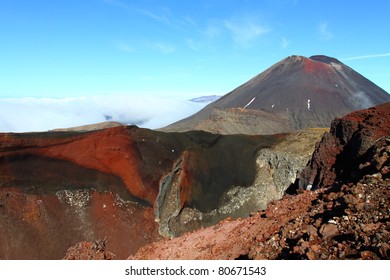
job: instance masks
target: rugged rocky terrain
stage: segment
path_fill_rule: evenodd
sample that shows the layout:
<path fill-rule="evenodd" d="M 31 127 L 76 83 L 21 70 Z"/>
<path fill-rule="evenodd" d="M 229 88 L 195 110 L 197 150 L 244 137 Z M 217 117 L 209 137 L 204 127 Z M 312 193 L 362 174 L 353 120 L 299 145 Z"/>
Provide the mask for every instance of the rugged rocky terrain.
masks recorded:
<path fill-rule="evenodd" d="M 117 126 L 112 128 L 89 131 L 67 131 L 42 133 L 0 134 L 0 236 L 7 241 L 0 244 L 0 259 L 61 259 L 68 248 L 82 241 L 90 242 L 107 239 L 106 248 L 113 253 L 114 258 L 124 258 L 136 252 L 140 246 L 158 240 L 163 236 L 177 236 L 200 227 L 212 225 L 228 217 L 246 217 L 250 213 L 266 207 L 267 203 L 282 196 L 287 187 L 295 181 L 298 171 L 304 167 L 324 131 L 315 129 L 288 134 L 264 136 L 230 135 L 222 136 L 204 132 L 166 133 L 124 126 Z"/>
<path fill-rule="evenodd" d="M 245 219 L 231 220 L 227 219 L 214 226 L 196 231 L 171 240 L 165 240 L 142 247 L 131 259 L 281 259 L 390 259 L 390 118 L 390 102 L 378 107 L 352 113 L 332 122 L 331 132 L 324 135 L 306 169 L 301 175 L 301 180 L 311 180 L 315 177 L 316 190 L 302 190 L 296 185 L 290 189 L 290 193 L 299 192 L 295 195 L 287 194 L 283 199 L 269 203 L 266 210 L 260 211 Z"/>
<path fill-rule="evenodd" d="M 313 56 L 309 58 L 298 56 L 290 56 L 274 65 L 249 81 L 207 106 L 199 112 L 185 119 L 163 128 L 162 131 L 177 131 L 202 130 L 215 133 L 228 134 L 242 133 L 247 134 L 270 134 L 293 131 L 310 127 L 329 127 L 332 120 L 337 117 L 341 117 L 353 111 L 363 109 L 390 101 L 390 95 L 370 81 L 359 74 L 349 67 L 334 58 L 323 56 Z"/>
<path fill-rule="evenodd" d="M 270 203 L 265 211 L 261 211 L 246 219 L 226 220 L 214 226 L 210 227 L 169 240 L 165 240 L 142 247 L 131 259 L 389 259 L 390 253 L 389 210 L 389 188 L 390 180 L 368 176 L 357 184 L 347 184 L 338 189 L 326 188 L 315 191 L 306 191 L 294 196 L 286 196 L 281 200 Z"/>

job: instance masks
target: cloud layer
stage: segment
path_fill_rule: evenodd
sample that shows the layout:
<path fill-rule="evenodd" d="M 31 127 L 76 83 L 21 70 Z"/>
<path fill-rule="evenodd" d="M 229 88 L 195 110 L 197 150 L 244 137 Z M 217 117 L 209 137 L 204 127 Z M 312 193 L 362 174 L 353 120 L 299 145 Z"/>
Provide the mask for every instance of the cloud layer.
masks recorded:
<path fill-rule="evenodd" d="M 154 129 L 165 126 L 193 114 L 203 108 L 207 104 L 197 103 L 173 98 L 142 96 L 99 96 L 97 97 L 87 97 L 58 99 L 46 98 L 0 98 L 0 132 L 14 132 L 45 131 L 57 128 L 64 128 L 96 123 L 102 122 L 107 120 L 120 122 L 126 124 L 134 124 L 142 127 Z"/>

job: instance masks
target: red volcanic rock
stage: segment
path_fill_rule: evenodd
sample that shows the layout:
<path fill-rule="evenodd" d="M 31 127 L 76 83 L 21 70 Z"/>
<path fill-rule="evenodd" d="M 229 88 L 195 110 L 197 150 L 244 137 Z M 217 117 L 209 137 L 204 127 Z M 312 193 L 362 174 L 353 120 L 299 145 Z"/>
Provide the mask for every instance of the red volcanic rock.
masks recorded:
<path fill-rule="evenodd" d="M 381 146 L 385 146 L 390 134 L 390 103 L 387 103 L 364 110 L 354 112 L 342 118 L 336 119 L 332 122 L 330 133 L 325 133 L 322 139 L 318 144 L 311 160 L 301 176 L 300 187 L 303 188 L 310 184 L 319 187 L 332 185 L 336 182 L 356 181 L 361 178 L 363 174 L 374 173 L 380 171 L 387 174 L 388 158 L 384 155 L 377 157 L 375 164 L 366 164 L 370 155 Z"/>
<path fill-rule="evenodd" d="M 329 238 L 331 238 L 335 236 L 339 235 L 339 232 L 337 228 L 337 225 L 333 224 L 323 224 L 319 231 L 320 233 L 324 239 Z"/>
<path fill-rule="evenodd" d="M 134 252 L 141 246 L 160 239 L 159 233 L 177 234 L 200 227 L 200 221 L 192 222 L 193 214 L 201 214 L 218 208 L 221 197 L 233 186 L 250 186 L 255 178 L 255 166 L 256 154 L 260 149 L 269 148 L 285 139 L 286 135 L 269 136 L 215 135 L 203 132 L 174 133 L 170 134 L 132 127 L 121 126 L 102 130 L 83 132 L 50 132 L 44 133 L 0 134 L 0 237 L 9 242 L 0 244 L 0 259 L 56 259 L 64 257 L 66 249 L 82 241 L 90 242 L 108 237 L 107 250 L 114 253 L 116 258 L 123 258 Z M 217 214 L 209 219 L 217 221 L 221 219 Z M 185 211 L 185 217 L 179 216 Z"/>
<path fill-rule="evenodd" d="M 60 132 L 13 134 L 0 134 L 0 236 L 9 242 L 0 244 L 0 259 L 58 259 L 64 256 L 66 249 L 83 240 L 94 240 L 108 237 L 107 249 L 115 253 L 115 258 L 123 258 L 152 240 L 159 240 L 158 225 L 155 221 L 153 205 L 158 193 L 158 183 L 162 175 L 168 172 L 174 157 L 170 149 L 161 165 L 157 160 L 145 162 L 149 154 L 140 152 L 141 144 L 145 142 L 145 132 L 139 139 L 136 127 L 117 127 L 109 129 L 89 132 Z"/>
<path fill-rule="evenodd" d="M 106 239 L 102 240 L 97 240 L 94 242 L 81 242 L 72 247 L 68 249 L 64 258 L 66 260 L 111 260 L 114 258 L 114 254 L 106 251 L 106 244 L 107 240 Z"/>
<path fill-rule="evenodd" d="M 46 133 L 4 134 L 0 135 L 0 149 L 2 157 L 17 157 L 36 156 L 57 159 L 73 163 L 79 166 L 119 177 L 126 187 L 130 194 L 138 198 L 153 204 L 155 198 L 157 194 L 156 190 L 145 188 L 142 180 L 140 176 L 139 167 L 142 160 L 137 150 L 129 133 L 129 129 L 125 127 L 116 127 L 114 128 L 84 133 Z"/>
<path fill-rule="evenodd" d="M 314 56 L 309 59 L 305 59 L 304 62 L 304 72 L 307 74 L 313 74 L 322 75 L 326 74 L 328 75 L 332 73 L 333 68 L 331 64 L 325 62 L 319 61 L 315 59 L 316 57 L 315 58 Z M 341 63 L 339 62 L 335 62 L 338 61 L 334 59 L 335 63 Z"/>

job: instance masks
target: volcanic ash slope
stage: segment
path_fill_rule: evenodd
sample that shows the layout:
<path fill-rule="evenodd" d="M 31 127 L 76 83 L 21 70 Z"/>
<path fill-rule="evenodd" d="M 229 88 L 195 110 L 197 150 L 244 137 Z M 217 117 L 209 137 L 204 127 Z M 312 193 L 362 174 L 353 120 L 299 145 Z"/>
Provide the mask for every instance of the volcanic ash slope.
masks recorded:
<path fill-rule="evenodd" d="M 199 112 L 185 119 L 161 129 L 163 131 L 177 131 L 200 130 L 224 134 L 272 134 L 292 131 L 310 127 L 330 127 L 331 122 L 334 118 L 343 116 L 353 111 L 363 109 L 390 101 L 390 95 L 370 81 L 346 65 L 334 58 L 323 56 L 313 56 L 309 58 L 298 56 L 290 56 L 272 66 L 254 78 L 207 106 Z"/>

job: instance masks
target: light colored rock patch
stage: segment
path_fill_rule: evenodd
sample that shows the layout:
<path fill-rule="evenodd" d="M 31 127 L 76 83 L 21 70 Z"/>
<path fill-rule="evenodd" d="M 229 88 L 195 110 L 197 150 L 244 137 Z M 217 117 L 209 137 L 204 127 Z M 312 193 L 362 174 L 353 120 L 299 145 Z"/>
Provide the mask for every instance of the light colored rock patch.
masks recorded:
<path fill-rule="evenodd" d="M 78 190 L 61 190 L 56 192 L 56 195 L 59 200 L 63 203 L 65 203 L 72 207 L 76 208 L 77 209 L 81 209 L 83 208 L 89 203 L 91 199 L 90 194 L 88 190 L 76 189 Z"/>
<path fill-rule="evenodd" d="M 70 211 L 72 211 L 75 215 L 79 221 L 79 225 L 78 230 L 83 233 L 84 240 L 92 240 L 94 237 L 94 232 L 92 228 L 92 225 L 88 209 L 87 208 L 91 200 L 90 190 L 80 189 L 75 190 L 61 190 L 56 192 L 56 196 L 61 202 L 70 206 Z"/>

